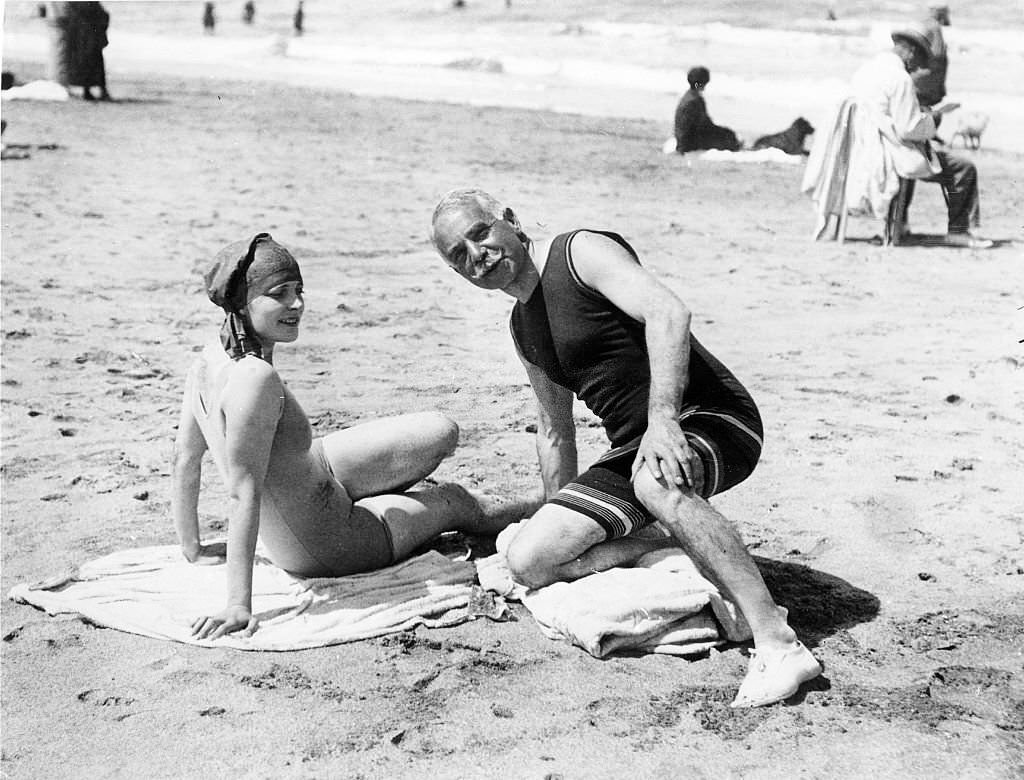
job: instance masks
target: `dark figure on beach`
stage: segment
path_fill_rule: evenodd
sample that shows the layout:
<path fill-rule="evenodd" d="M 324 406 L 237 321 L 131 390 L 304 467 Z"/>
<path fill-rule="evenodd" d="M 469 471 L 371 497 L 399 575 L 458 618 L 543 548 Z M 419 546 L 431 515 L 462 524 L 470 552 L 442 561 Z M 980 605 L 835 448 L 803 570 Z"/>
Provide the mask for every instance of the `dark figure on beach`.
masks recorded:
<path fill-rule="evenodd" d="M 709 117 L 702 94 L 710 79 L 708 68 L 696 67 L 688 71 L 687 78 L 690 88 L 682 97 L 677 107 L 674 120 L 676 143 L 676 151 L 681 154 L 691 151 L 709 149 L 736 151 L 740 149 L 741 145 L 734 131 L 726 127 L 716 125 Z"/>
<path fill-rule="evenodd" d="M 109 15 L 100 2 L 56 2 L 50 4 L 47 19 L 51 29 L 52 55 L 50 70 L 50 79 L 65 86 L 78 86 L 82 88 L 82 97 L 86 100 L 100 99 L 106 101 L 111 99 L 107 88 L 103 50 L 108 44 L 107 31 L 109 24 Z M 93 95 L 92 88 L 97 88 L 98 94 Z"/>
<path fill-rule="evenodd" d="M 252 0 L 248 0 L 243 7 L 242 19 L 244 23 L 249 25 L 253 24 L 255 13 L 255 5 Z"/>
<path fill-rule="evenodd" d="M 206 2 L 204 5 L 204 9 L 202 19 L 204 34 L 211 35 L 215 33 L 216 20 L 213 2 Z"/>
<path fill-rule="evenodd" d="M 930 6 L 928 15 L 922 22 L 929 46 L 927 62 L 920 68 L 911 73 L 919 103 L 925 108 L 929 108 L 941 102 L 946 97 L 946 78 L 948 66 L 947 51 L 941 27 L 950 25 L 949 6 Z"/>
<path fill-rule="evenodd" d="M 293 17 L 293 24 L 294 34 L 297 36 L 302 36 L 304 29 L 304 12 L 302 0 L 299 0 L 296 10 Z"/>
<path fill-rule="evenodd" d="M 513 339 L 538 403 L 537 450 L 546 503 L 522 525 L 506 550 L 507 563 L 514 580 L 530 588 L 579 579 L 597 571 L 630 564 L 649 551 L 671 545 L 681 546 L 743 613 L 753 633 L 756 652 L 733 707 L 768 705 L 793 695 L 802 683 L 821 674 L 821 667 L 787 623 L 786 611 L 775 603 L 736 528 L 707 501 L 744 480 L 759 461 L 763 432 L 759 411 L 745 387 L 690 333 L 691 311 L 676 294 L 641 266 L 636 252 L 619 234 L 604 231 L 572 230 L 536 244 L 525 232 L 513 211 L 482 190 L 465 189 L 448 192 L 433 211 L 432 242 L 446 264 L 475 287 L 500 291 L 517 299 L 510 320 Z M 601 420 L 612 448 L 581 474 L 578 468 L 574 396 L 583 401 Z M 671 536 L 652 538 L 640 530 L 657 521 Z"/>

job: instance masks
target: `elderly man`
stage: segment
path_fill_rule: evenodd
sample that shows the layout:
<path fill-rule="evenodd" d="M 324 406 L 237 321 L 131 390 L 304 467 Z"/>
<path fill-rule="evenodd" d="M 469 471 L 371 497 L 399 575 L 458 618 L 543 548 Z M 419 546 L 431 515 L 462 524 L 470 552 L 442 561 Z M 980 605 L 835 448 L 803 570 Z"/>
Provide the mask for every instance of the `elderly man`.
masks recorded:
<path fill-rule="evenodd" d="M 657 520 L 740 608 L 752 629 L 756 650 L 733 706 L 748 707 L 774 703 L 795 694 L 800 684 L 819 675 L 821 668 L 787 623 L 785 610 L 776 605 L 736 529 L 706 500 L 747 478 L 760 456 L 762 427 L 755 403 L 734 375 L 690 334 L 690 311 L 672 291 L 641 267 L 634 249 L 616 233 L 576 230 L 535 245 L 514 214 L 486 192 L 471 189 L 448 192 L 434 211 L 432 238 L 438 253 L 453 270 L 478 288 L 502 291 L 516 299 L 511 318 L 512 335 L 539 404 L 537 447 L 547 503 L 526 522 L 507 550 L 508 567 L 519 582 L 534 588 L 627 563 L 666 541 L 639 537 L 632 533 Z M 579 475 L 572 405 L 574 393 L 602 420 L 612 448 L 588 469 Z"/>
<path fill-rule="evenodd" d="M 939 182 L 947 195 L 948 211 L 946 243 L 953 246 L 983 249 L 993 247 L 993 242 L 973 235 L 971 231 L 979 225 L 979 199 L 977 169 L 970 160 L 933 148 L 929 142 L 936 132 L 935 116 L 957 106 L 945 106 L 933 112 L 921 109 L 910 74 L 919 69 L 929 60 L 930 45 L 924 25 L 911 23 L 892 33 L 893 49 L 878 55 L 863 65 L 854 75 L 852 85 L 859 112 L 858 123 L 862 131 L 879 133 L 886 158 L 900 177 Z"/>

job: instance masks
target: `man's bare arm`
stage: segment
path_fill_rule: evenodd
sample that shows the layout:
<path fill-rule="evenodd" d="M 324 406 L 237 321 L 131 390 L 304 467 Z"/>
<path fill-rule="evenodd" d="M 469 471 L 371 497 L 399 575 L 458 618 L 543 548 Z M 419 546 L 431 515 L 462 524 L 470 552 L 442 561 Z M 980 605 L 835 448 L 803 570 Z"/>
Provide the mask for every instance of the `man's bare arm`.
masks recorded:
<path fill-rule="evenodd" d="M 520 354 L 538 403 L 538 420 L 536 443 L 545 499 L 550 499 L 566 484 L 578 474 L 575 424 L 573 417 L 573 393 L 548 378 L 541 369 L 528 362 Z"/>
<path fill-rule="evenodd" d="M 691 313 L 682 300 L 634 260 L 627 250 L 608 237 L 582 231 L 573 239 L 572 256 L 577 274 L 582 282 L 603 295 L 615 306 L 645 326 L 645 338 L 650 364 L 651 381 L 648 408 L 648 428 L 642 440 L 632 473 L 646 465 L 654 476 L 678 485 L 690 485 L 699 491 L 703 484 L 703 468 L 698 456 L 692 451 L 679 427 L 678 418 L 688 379 Z"/>

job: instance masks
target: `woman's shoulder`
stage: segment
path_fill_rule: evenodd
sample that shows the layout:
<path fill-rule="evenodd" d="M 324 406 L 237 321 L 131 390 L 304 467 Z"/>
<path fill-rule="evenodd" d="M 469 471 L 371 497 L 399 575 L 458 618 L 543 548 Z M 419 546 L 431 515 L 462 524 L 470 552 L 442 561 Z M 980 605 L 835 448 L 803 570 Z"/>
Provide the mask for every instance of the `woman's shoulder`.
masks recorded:
<path fill-rule="evenodd" d="M 274 367 L 263 360 L 254 356 L 246 356 L 236 361 L 231 361 L 230 366 L 225 369 L 222 386 L 218 396 L 218 405 L 225 415 L 253 420 L 257 418 L 269 420 L 279 418 L 284 406 L 284 384 Z"/>
<path fill-rule="evenodd" d="M 225 370 L 227 375 L 225 385 L 233 389 L 248 388 L 257 391 L 266 388 L 276 388 L 282 386 L 283 382 L 275 368 L 269 363 L 262 359 L 252 355 L 247 355 L 237 360 L 230 361 Z"/>

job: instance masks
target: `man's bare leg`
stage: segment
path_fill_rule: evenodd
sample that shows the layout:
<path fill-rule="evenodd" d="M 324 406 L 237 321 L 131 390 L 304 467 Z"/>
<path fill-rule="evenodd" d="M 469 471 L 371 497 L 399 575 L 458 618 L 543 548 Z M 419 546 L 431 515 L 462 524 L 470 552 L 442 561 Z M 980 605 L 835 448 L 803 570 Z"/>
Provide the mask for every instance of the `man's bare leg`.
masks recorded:
<path fill-rule="evenodd" d="M 630 565 L 649 551 L 676 544 L 673 539 L 641 539 L 629 537 L 607 541 L 604 529 L 590 517 L 557 504 L 546 504 L 536 512 L 512 540 L 506 555 L 508 565 L 516 581 L 530 588 L 539 588 L 558 581 L 570 581 L 617 566 Z"/>
<path fill-rule="evenodd" d="M 799 684 L 820 674 L 821 668 L 799 641 L 786 619 L 786 612 L 775 603 L 743 541 L 733 525 L 703 499 L 686 489 L 668 488 L 643 468 L 633 481 L 637 496 L 673 535 L 706 576 L 720 587 L 742 612 L 751 628 L 757 654 L 733 706 L 755 706 L 781 700 L 795 693 Z"/>

